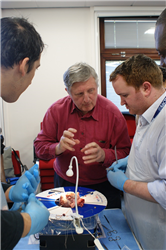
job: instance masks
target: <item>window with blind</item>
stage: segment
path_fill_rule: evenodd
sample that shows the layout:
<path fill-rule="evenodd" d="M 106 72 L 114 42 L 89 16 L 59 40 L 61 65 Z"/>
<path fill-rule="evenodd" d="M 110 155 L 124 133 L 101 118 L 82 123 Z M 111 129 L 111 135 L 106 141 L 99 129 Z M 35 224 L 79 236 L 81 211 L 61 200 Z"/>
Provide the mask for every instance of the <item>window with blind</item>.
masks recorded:
<path fill-rule="evenodd" d="M 160 59 L 157 52 L 155 48 L 154 31 L 157 17 L 137 17 L 123 18 L 100 18 L 100 47 L 101 69 L 101 94 L 105 96 L 113 102 L 123 112 L 127 111 L 125 107 L 120 105 L 120 97 L 116 95 L 112 86 L 111 82 L 109 82 L 109 76 L 114 69 L 121 63 L 125 60 L 133 55 L 138 54 L 144 54 L 150 57 L 155 60 L 159 65 Z"/>

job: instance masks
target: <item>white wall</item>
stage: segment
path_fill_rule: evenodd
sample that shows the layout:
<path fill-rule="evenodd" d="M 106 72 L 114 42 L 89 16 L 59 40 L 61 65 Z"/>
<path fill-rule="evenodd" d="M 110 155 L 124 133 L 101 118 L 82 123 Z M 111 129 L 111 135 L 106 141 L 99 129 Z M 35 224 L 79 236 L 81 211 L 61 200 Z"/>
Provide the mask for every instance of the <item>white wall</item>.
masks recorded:
<path fill-rule="evenodd" d="M 100 69 L 99 46 L 99 39 L 97 18 L 100 16 L 123 16 L 157 14 L 159 15 L 164 8 L 160 7 L 140 7 L 136 8 L 130 7 L 103 7 L 94 7 L 89 8 L 63 8 L 41 9 L 8 9 L 2 10 L 2 17 L 9 16 L 22 16 L 29 19 L 33 24 L 42 37 L 44 42 L 47 46 L 42 56 L 41 63 L 41 67 L 37 71 L 31 86 L 25 91 L 16 103 L 10 104 L 4 103 L 5 136 L 6 140 L 6 146 L 11 146 L 20 151 L 22 161 L 30 168 L 33 164 L 33 141 L 40 129 L 40 124 L 46 111 L 51 104 L 60 98 L 64 97 L 66 93 L 64 89 L 63 78 L 63 74 L 70 65 L 80 61 L 85 61 L 95 68 L 98 74 Z"/>
<path fill-rule="evenodd" d="M 41 67 L 37 70 L 31 86 L 25 91 L 16 103 L 10 104 L 4 103 L 5 129 L 6 146 L 12 145 L 11 146 L 20 151 L 22 161 L 30 168 L 33 164 L 33 141 L 40 129 L 40 124 L 46 111 L 51 104 L 67 94 L 63 82 L 63 74 L 70 65 L 80 61 L 85 61 L 94 67 L 95 60 L 93 31 L 91 30 L 93 26 L 93 18 L 91 18 L 91 12 L 90 8 L 73 8 L 65 9 L 60 8 L 58 9 L 26 9 L 2 10 L 2 17 L 9 16 L 22 16 L 28 18 L 34 25 L 37 30 L 40 34 L 45 44 L 47 44 L 46 48 L 42 56 L 41 63 Z"/>

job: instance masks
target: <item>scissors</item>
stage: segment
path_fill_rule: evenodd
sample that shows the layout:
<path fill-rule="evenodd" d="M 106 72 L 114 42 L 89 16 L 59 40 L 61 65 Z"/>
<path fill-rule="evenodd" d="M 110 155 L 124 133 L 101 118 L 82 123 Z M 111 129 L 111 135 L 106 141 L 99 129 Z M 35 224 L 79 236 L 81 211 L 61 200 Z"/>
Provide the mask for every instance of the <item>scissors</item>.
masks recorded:
<path fill-rule="evenodd" d="M 110 241 L 115 241 L 117 244 L 119 248 L 120 250 L 121 248 L 117 241 L 122 239 L 118 236 L 114 237 L 116 238 L 110 237 L 107 239 Z"/>
<path fill-rule="evenodd" d="M 120 236 L 116 236 L 115 238 L 109 237 L 108 240 L 111 241 L 117 241 L 121 239 Z"/>

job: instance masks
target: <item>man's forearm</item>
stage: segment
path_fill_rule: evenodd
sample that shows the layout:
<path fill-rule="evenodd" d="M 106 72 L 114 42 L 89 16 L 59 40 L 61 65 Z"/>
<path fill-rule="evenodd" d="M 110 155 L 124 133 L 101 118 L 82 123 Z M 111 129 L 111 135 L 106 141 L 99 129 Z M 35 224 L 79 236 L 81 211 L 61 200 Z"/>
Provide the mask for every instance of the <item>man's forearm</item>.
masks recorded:
<path fill-rule="evenodd" d="M 149 183 L 135 181 L 131 180 L 128 179 L 124 184 L 123 188 L 125 192 L 138 197 L 140 198 L 148 201 L 157 203 L 156 201 L 151 195 L 148 190 L 148 186 L 147 184 Z"/>
<path fill-rule="evenodd" d="M 27 213 L 21 213 L 22 217 L 23 217 L 24 225 L 24 230 L 22 234 L 22 238 L 26 236 L 29 232 L 31 227 L 31 218 L 29 214 Z"/>

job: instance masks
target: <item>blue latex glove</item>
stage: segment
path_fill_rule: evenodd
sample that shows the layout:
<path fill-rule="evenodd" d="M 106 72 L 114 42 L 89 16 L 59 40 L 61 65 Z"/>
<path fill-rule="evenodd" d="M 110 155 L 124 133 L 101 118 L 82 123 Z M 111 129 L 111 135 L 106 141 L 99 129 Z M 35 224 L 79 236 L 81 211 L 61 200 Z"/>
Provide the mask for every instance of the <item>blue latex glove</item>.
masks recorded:
<path fill-rule="evenodd" d="M 124 173 L 122 172 L 124 171 L 118 170 L 115 172 L 111 170 L 108 173 L 107 171 L 107 176 L 108 180 L 112 186 L 113 186 L 118 189 L 122 191 L 124 191 L 123 187 L 125 182 L 127 181 L 125 180 L 129 180 L 128 179 Z"/>
<path fill-rule="evenodd" d="M 39 173 L 38 169 L 38 165 L 36 163 L 30 170 L 25 172 L 19 179 L 15 185 L 10 189 L 9 194 L 9 199 L 14 202 L 20 202 L 27 201 L 30 194 L 35 192 L 37 188 L 38 184 L 40 181 Z"/>
<path fill-rule="evenodd" d="M 111 169 L 114 173 L 115 172 L 118 170 L 122 170 L 124 174 L 126 171 L 128 160 L 128 156 L 126 157 L 122 159 L 118 160 L 118 163 L 114 162 L 107 170 L 107 174 Z"/>
<path fill-rule="evenodd" d="M 36 189 L 40 181 L 39 170 L 38 169 L 39 167 L 36 163 L 34 166 L 29 169 L 29 171 L 33 176 L 34 174 L 35 180 L 36 178 L 37 183 L 33 183 L 33 185 L 36 185 Z"/>
<path fill-rule="evenodd" d="M 22 205 L 22 202 L 14 202 L 11 208 L 10 207 L 10 211 L 15 211 L 19 209 Z"/>
<path fill-rule="evenodd" d="M 29 214 L 31 218 L 31 226 L 30 230 L 28 234 L 28 236 L 32 234 L 35 234 L 39 232 L 47 225 L 50 213 L 49 212 L 45 206 L 37 199 L 36 198 L 34 194 L 30 194 L 29 198 L 28 199 L 28 204 L 25 206 L 24 204 L 23 210 L 20 212 L 24 212 Z"/>

